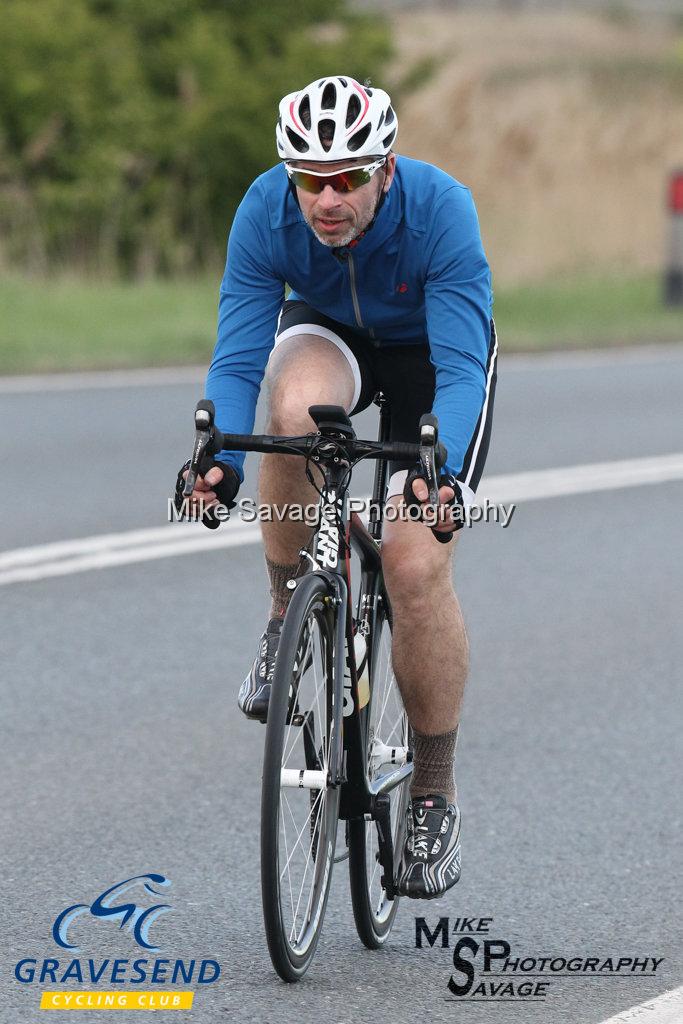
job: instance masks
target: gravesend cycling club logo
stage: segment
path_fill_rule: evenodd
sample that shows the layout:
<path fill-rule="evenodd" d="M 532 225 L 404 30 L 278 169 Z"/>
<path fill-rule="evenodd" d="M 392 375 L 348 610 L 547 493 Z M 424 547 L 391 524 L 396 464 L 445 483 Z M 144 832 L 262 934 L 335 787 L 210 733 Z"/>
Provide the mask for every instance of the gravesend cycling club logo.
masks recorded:
<path fill-rule="evenodd" d="M 459 917 L 452 922 L 448 917 L 440 917 L 432 928 L 424 917 L 417 917 L 415 923 L 415 944 L 418 949 L 448 948 L 453 970 L 444 985 L 448 992 L 442 995 L 447 1001 L 510 1002 L 544 1002 L 561 978 L 580 978 L 588 982 L 613 977 L 644 978 L 655 976 L 664 961 L 664 957 L 634 955 L 633 951 L 624 956 L 602 955 L 593 956 L 550 953 L 546 955 L 522 955 L 508 940 L 491 935 L 492 917 Z"/>
<path fill-rule="evenodd" d="M 193 1006 L 194 991 L 174 989 L 162 991 L 155 986 L 206 985 L 216 982 L 220 976 L 220 965 L 215 958 L 180 958 L 139 956 L 138 957 L 70 959 L 24 957 L 14 967 L 14 978 L 23 985 L 105 984 L 117 987 L 109 991 L 76 989 L 57 991 L 53 989 L 42 991 L 40 1009 L 189 1009 Z M 88 902 L 71 903 L 57 914 L 52 923 L 51 934 L 56 945 L 70 954 L 81 953 L 81 946 L 101 940 L 110 943 L 111 936 L 121 932 L 126 935 L 125 944 L 130 950 L 148 954 L 161 952 L 152 935 L 159 918 L 173 910 L 165 895 L 173 883 L 158 871 L 129 877 L 106 888 Z M 156 987 L 143 992 L 141 985 Z"/>
<path fill-rule="evenodd" d="M 76 944 L 68 942 L 68 931 L 75 919 L 84 914 L 90 914 L 94 917 L 118 923 L 122 930 L 126 925 L 139 946 L 156 953 L 159 948 L 149 943 L 149 930 L 153 922 L 162 914 L 167 912 L 172 908 L 167 904 L 160 904 L 145 908 L 132 902 L 116 905 L 114 901 L 136 887 L 141 886 L 148 894 L 159 895 L 158 891 L 152 887 L 152 883 L 166 888 L 172 884 L 165 876 L 158 874 L 151 874 L 132 877 L 115 885 L 98 896 L 90 905 L 78 904 L 68 907 L 57 916 L 52 929 L 53 938 L 58 945 L 76 952 L 80 951 Z"/>

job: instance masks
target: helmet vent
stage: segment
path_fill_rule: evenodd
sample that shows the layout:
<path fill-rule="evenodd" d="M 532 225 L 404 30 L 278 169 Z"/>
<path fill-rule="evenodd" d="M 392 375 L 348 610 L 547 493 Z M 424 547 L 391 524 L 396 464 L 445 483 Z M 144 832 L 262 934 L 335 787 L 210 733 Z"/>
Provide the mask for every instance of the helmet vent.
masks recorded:
<path fill-rule="evenodd" d="M 308 143 L 300 136 L 296 133 L 292 131 L 290 127 L 286 125 L 286 132 L 291 144 L 298 152 L 303 153 L 307 152 L 309 148 Z"/>
<path fill-rule="evenodd" d="M 345 78 L 339 77 L 339 79 L 338 79 L 344 88 L 348 87 L 347 86 L 347 81 Z"/>
<path fill-rule="evenodd" d="M 299 116 L 302 124 L 307 131 L 310 131 L 311 127 L 311 116 L 310 99 L 307 93 L 299 105 Z"/>
<path fill-rule="evenodd" d="M 326 152 L 330 150 L 334 139 L 335 129 L 335 123 L 331 120 L 327 119 L 319 122 L 318 131 L 320 142 Z"/>
<path fill-rule="evenodd" d="M 395 119 L 395 115 L 392 107 L 390 105 L 386 112 L 385 126 L 388 126 L 393 123 Z"/>
<path fill-rule="evenodd" d="M 351 139 L 347 142 L 348 149 L 354 152 L 361 148 L 366 141 L 371 131 L 371 125 L 368 124 L 353 135 Z"/>
<path fill-rule="evenodd" d="M 392 145 L 396 135 L 396 128 L 390 134 L 383 139 L 382 143 L 383 147 L 388 148 Z"/>
<path fill-rule="evenodd" d="M 380 116 L 379 120 L 378 121 L 376 130 L 379 131 L 384 121 L 385 114 L 384 110 Z"/>
<path fill-rule="evenodd" d="M 335 85 L 331 82 L 329 82 L 324 89 L 321 102 L 321 110 L 334 110 L 336 105 L 337 91 Z"/>
<path fill-rule="evenodd" d="M 358 96 L 354 93 L 349 99 L 346 118 L 346 127 L 349 128 L 357 119 L 361 110 L 361 105 Z"/>

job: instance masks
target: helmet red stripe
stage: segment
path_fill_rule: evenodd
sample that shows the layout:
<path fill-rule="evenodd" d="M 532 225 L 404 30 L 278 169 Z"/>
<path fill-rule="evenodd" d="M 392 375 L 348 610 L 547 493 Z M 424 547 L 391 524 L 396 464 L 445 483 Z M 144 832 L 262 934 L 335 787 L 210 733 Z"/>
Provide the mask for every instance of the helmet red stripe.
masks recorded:
<path fill-rule="evenodd" d="M 370 105 L 369 99 L 364 89 L 358 85 L 355 81 L 352 81 L 353 86 L 360 94 L 365 105 L 363 110 L 359 118 L 349 130 L 346 134 L 347 137 L 358 129 L 367 113 Z"/>
<path fill-rule="evenodd" d="M 295 98 L 290 104 L 290 115 L 295 124 L 297 128 L 303 135 L 307 135 L 308 133 L 299 123 L 294 112 L 294 106 L 298 99 L 298 93 Z"/>

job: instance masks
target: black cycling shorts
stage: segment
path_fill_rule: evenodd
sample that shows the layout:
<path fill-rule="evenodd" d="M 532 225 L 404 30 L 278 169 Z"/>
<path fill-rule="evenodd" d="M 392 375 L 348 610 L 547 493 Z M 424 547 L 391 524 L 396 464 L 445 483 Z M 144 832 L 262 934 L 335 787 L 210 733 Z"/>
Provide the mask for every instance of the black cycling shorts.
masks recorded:
<path fill-rule="evenodd" d="M 286 300 L 283 306 L 276 334 L 276 345 L 282 344 L 290 337 L 305 334 L 321 336 L 333 343 L 346 357 L 354 377 L 355 388 L 351 416 L 369 407 L 376 393 L 382 391 L 392 409 L 390 435 L 391 441 L 418 442 L 419 422 L 423 414 L 432 410 L 435 392 L 435 375 L 427 341 L 422 344 L 374 344 L 347 324 L 333 320 L 300 300 Z M 482 474 L 489 446 L 495 389 L 497 345 L 494 325 L 492 320 L 487 373 L 486 398 L 459 477 L 466 505 L 470 504 Z M 405 472 L 414 465 L 406 461 L 390 463 L 389 472 L 392 482 L 388 495 L 400 493 Z"/>

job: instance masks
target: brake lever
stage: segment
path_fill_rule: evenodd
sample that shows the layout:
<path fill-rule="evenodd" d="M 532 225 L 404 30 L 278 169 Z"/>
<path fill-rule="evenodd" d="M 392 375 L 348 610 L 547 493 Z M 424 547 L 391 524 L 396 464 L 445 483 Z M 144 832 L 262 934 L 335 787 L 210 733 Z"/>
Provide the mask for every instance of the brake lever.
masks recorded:
<path fill-rule="evenodd" d="M 425 474 L 425 479 L 428 489 L 428 501 L 431 506 L 438 510 L 439 504 L 438 469 L 445 462 L 446 454 L 444 447 L 438 441 L 438 420 L 433 414 L 424 414 L 420 421 L 420 461 Z M 439 542 L 443 544 L 451 542 L 453 533 L 445 533 L 432 528 L 432 533 Z M 441 465 L 437 468 L 437 462 Z"/>
<path fill-rule="evenodd" d="M 213 402 L 206 400 L 201 400 L 197 405 L 195 412 L 195 433 L 192 457 L 182 493 L 184 497 L 188 497 L 193 493 L 199 472 L 199 467 L 204 456 L 214 454 L 216 450 L 214 421 L 215 417 L 215 408 Z"/>

